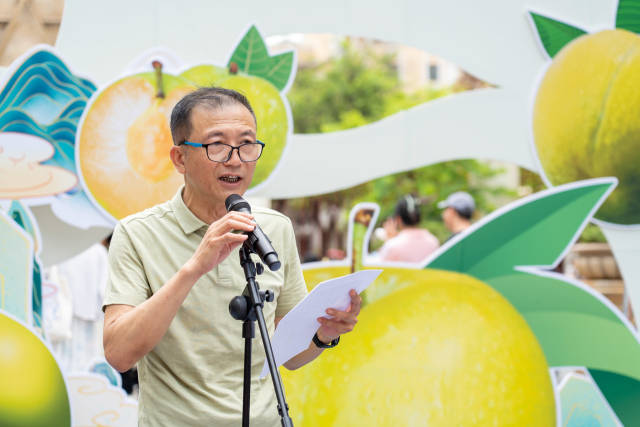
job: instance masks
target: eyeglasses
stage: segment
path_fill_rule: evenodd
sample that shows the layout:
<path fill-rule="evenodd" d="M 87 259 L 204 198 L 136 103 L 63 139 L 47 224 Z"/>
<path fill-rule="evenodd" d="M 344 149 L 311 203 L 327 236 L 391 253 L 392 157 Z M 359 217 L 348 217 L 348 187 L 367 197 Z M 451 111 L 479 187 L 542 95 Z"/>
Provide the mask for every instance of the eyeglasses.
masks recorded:
<path fill-rule="evenodd" d="M 208 144 L 204 144 L 187 141 L 186 140 L 181 143 L 183 144 L 195 147 L 203 147 L 207 155 L 208 159 L 215 162 L 224 163 L 230 160 L 234 150 L 238 150 L 238 156 L 242 162 L 256 162 L 260 157 L 265 144 L 257 139 L 255 143 L 245 143 L 238 146 L 233 146 L 223 143 L 217 142 Z"/>

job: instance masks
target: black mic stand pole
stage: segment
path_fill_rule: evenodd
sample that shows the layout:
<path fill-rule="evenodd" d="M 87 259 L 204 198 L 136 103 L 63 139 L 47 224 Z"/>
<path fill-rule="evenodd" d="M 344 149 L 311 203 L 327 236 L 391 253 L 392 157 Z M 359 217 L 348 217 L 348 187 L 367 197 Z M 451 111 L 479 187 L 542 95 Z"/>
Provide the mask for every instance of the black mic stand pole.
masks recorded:
<path fill-rule="evenodd" d="M 251 362 L 252 340 L 255 334 L 255 327 L 254 323 L 257 319 L 278 404 L 278 410 L 283 427 L 294 427 L 288 412 L 288 406 L 285 399 L 282 381 L 277 368 L 267 328 L 262 309 L 265 301 L 270 302 L 274 300 L 274 294 L 270 291 L 260 291 L 258 285 L 255 280 L 256 274 L 262 274 L 264 267 L 259 262 L 256 266 L 250 256 L 252 250 L 243 244 L 240 249 L 240 263 L 243 268 L 247 283 L 244 295 L 234 297 L 229 304 L 229 310 L 233 318 L 243 321 L 243 330 L 242 335 L 245 340 L 244 361 L 243 402 L 242 427 L 249 427 L 250 414 Z"/>

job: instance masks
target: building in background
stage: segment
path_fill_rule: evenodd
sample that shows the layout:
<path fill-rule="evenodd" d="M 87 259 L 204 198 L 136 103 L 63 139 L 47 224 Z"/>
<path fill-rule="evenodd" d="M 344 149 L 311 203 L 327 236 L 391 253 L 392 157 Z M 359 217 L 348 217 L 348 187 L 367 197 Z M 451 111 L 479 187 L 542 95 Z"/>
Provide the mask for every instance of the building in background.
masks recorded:
<path fill-rule="evenodd" d="M 406 92 L 414 92 L 428 87 L 437 89 L 451 86 L 458 83 L 463 76 L 466 80 L 470 77 L 478 82 L 483 82 L 467 74 L 456 65 L 446 60 L 413 47 L 375 40 L 356 37 L 349 38 L 354 47 L 363 49 L 368 48 L 379 54 L 392 54 L 396 70 Z M 317 66 L 339 55 L 341 51 L 341 43 L 345 40 L 344 36 L 328 34 L 295 34 L 271 36 L 266 39 L 271 51 L 275 52 L 292 49 L 297 52 L 298 66 L 302 68 Z"/>

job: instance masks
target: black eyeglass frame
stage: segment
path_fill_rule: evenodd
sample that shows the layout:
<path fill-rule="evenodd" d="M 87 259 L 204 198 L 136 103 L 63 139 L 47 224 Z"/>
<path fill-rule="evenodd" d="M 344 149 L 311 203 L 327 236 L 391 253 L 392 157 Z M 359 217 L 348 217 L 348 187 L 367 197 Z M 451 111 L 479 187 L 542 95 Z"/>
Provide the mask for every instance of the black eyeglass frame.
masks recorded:
<path fill-rule="evenodd" d="M 238 146 L 234 146 L 227 144 L 219 142 L 215 142 L 206 144 L 197 143 L 185 140 L 178 145 L 187 145 L 195 147 L 200 147 L 204 148 L 207 158 L 211 161 L 218 163 L 224 163 L 228 162 L 231 158 L 234 150 L 238 150 L 238 158 L 244 163 L 252 163 L 257 161 L 261 156 L 264 148 L 266 144 L 258 140 L 254 143 L 244 143 Z M 223 145 L 231 148 L 228 155 L 226 159 L 222 161 L 218 160 L 214 160 L 209 157 L 208 148 L 211 145 Z M 244 160 L 243 159 L 240 153 L 240 148 L 247 145 L 252 145 L 257 144 L 261 146 L 260 153 L 256 159 L 248 161 Z"/>

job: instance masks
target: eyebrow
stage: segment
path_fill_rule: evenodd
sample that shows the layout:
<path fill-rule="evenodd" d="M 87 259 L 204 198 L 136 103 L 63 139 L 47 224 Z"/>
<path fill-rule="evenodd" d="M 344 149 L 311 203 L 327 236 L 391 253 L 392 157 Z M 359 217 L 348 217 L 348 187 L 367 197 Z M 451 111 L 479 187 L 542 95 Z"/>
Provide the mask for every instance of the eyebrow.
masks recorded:
<path fill-rule="evenodd" d="M 224 132 L 220 131 L 213 131 L 209 133 L 206 136 L 207 139 L 217 136 L 225 136 Z M 249 129 L 244 131 L 239 135 L 242 136 L 255 136 L 255 132 Z"/>

